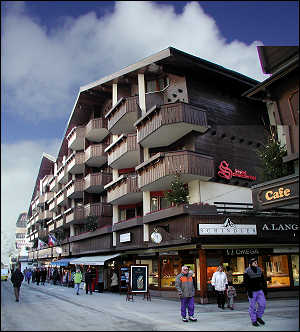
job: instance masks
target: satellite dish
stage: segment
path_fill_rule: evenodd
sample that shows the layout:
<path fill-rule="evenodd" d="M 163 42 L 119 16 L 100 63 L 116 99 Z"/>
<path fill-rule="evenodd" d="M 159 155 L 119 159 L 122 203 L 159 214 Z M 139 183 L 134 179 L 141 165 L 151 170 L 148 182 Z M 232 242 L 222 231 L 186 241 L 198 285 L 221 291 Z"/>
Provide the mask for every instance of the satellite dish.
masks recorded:
<path fill-rule="evenodd" d="M 56 247 L 56 252 L 57 254 L 61 254 L 62 252 L 62 248 L 60 247 Z"/>

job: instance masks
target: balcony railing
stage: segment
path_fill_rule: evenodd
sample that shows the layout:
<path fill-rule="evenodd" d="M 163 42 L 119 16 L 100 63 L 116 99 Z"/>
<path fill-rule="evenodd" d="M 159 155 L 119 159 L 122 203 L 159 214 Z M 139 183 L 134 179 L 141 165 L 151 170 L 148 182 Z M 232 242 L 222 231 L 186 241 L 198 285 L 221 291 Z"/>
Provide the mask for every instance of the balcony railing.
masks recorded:
<path fill-rule="evenodd" d="M 61 184 L 66 184 L 68 181 L 68 176 L 67 167 L 64 165 L 60 167 L 57 172 L 57 182 Z"/>
<path fill-rule="evenodd" d="M 79 174 L 83 173 L 84 169 L 84 165 L 85 153 L 83 152 L 73 152 L 68 158 L 66 162 L 67 164 L 67 170 L 72 174 Z"/>
<path fill-rule="evenodd" d="M 48 232 L 53 232 L 55 229 L 55 223 L 52 219 L 52 221 L 48 226 Z"/>
<path fill-rule="evenodd" d="M 44 210 L 43 215 L 43 220 L 48 220 L 52 218 L 53 217 L 53 213 L 48 210 Z"/>
<path fill-rule="evenodd" d="M 74 127 L 67 136 L 68 144 L 68 148 L 76 151 L 77 150 L 83 150 L 84 148 L 85 130 L 85 126 L 77 126 L 79 127 Z"/>
<path fill-rule="evenodd" d="M 83 198 L 84 183 L 84 179 L 81 179 L 77 180 L 71 180 L 66 186 L 66 194 L 67 198 L 74 199 L 79 198 Z"/>
<path fill-rule="evenodd" d="M 175 174 L 180 173 L 182 182 L 187 183 L 193 180 L 200 180 L 207 181 L 213 177 L 215 172 L 214 165 L 214 158 L 189 151 L 174 151 L 176 152 L 158 153 L 135 168 L 138 174 L 138 186 L 144 191 L 157 191 L 170 189 L 170 185 L 173 180 Z"/>
<path fill-rule="evenodd" d="M 47 237 L 48 233 L 48 229 L 46 228 L 47 229 L 42 229 L 38 231 L 38 238 L 42 239 Z"/>
<path fill-rule="evenodd" d="M 58 209 L 57 203 L 57 199 L 58 198 L 54 197 L 49 201 L 49 211 L 52 212 L 56 212 Z"/>
<path fill-rule="evenodd" d="M 69 209 L 64 212 L 65 216 L 65 223 L 68 224 L 78 224 L 83 223 L 85 222 L 84 211 L 84 207 L 82 206 L 77 206 Z"/>
<path fill-rule="evenodd" d="M 54 226 L 56 226 L 56 230 L 63 227 L 64 223 L 65 216 L 63 215 L 65 214 L 61 214 L 56 217 L 54 219 L 56 225 Z"/>
<path fill-rule="evenodd" d="M 85 162 L 88 166 L 93 167 L 100 167 L 106 163 L 107 161 L 107 156 L 105 152 L 105 148 L 108 146 L 105 144 L 102 143 L 98 144 L 90 145 L 85 151 Z"/>
<path fill-rule="evenodd" d="M 46 195 L 44 196 L 45 202 L 46 202 L 52 198 L 54 197 L 54 193 L 50 191 L 51 192 L 47 192 L 43 195 Z"/>
<path fill-rule="evenodd" d="M 88 216 L 103 217 L 112 217 L 112 205 L 107 203 L 91 203 L 84 206 L 84 215 L 87 219 Z"/>
<path fill-rule="evenodd" d="M 132 133 L 136 131 L 134 124 L 138 117 L 139 107 L 137 103 L 139 98 L 135 96 L 133 97 L 123 97 L 118 101 L 116 105 L 113 106 L 105 116 L 108 120 L 108 130 L 113 134 Z"/>
<path fill-rule="evenodd" d="M 50 179 L 49 184 L 49 189 L 51 192 L 55 192 L 59 189 L 58 188 L 57 176 L 54 176 Z"/>
<path fill-rule="evenodd" d="M 162 146 L 167 146 L 175 142 L 193 130 L 204 134 L 208 129 L 206 111 L 198 107 L 182 102 L 178 102 L 176 103 L 166 104 L 161 106 L 157 105 L 153 107 L 143 116 L 134 123 L 137 129 L 137 142 L 144 147 L 150 147 L 150 148 Z"/>
<path fill-rule="evenodd" d="M 84 180 L 84 190 L 90 193 L 100 193 L 105 190 L 104 187 L 107 184 L 111 181 L 112 181 L 112 175 L 107 173 L 93 173 L 87 175 Z"/>
<path fill-rule="evenodd" d="M 66 190 L 67 189 L 63 188 L 56 194 L 57 204 L 59 206 L 65 206 L 67 203 L 67 199 Z"/>
<path fill-rule="evenodd" d="M 119 169 L 126 168 L 131 168 L 135 166 L 139 163 L 140 159 L 140 154 L 137 142 L 137 138 L 136 134 L 122 134 L 118 139 L 105 149 L 108 155 L 108 164 L 110 167 Z"/>
<path fill-rule="evenodd" d="M 137 176 L 129 176 L 121 175 L 118 179 L 109 183 L 105 187 L 107 190 L 107 201 L 108 203 L 120 205 L 137 203 L 142 201 L 142 191 L 138 187 L 138 180 Z"/>
<path fill-rule="evenodd" d="M 39 195 L 37 199 L 37 206 L 42 206 L 44 204 L 45 200 L 45 194 L 41 194 L 43 195 Z"/>
<path fill-rule="evenodd" d="M 85 133 L 86 137 L 89 141 L 96 142 L 101 142 L 109 133 L 108 129 L 107 128 L 107 119 L 103 118 L 98 118 L 88 121 L 90 122 L 86 125 L 86 129 Z"/>

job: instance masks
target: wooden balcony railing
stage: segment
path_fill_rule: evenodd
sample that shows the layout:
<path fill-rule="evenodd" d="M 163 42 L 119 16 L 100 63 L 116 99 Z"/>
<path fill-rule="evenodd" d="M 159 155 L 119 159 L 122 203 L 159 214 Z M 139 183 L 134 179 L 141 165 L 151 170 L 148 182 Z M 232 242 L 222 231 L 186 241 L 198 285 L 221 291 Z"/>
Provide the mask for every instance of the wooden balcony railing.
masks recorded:
<path fill-rule="evenodd" d="M 104 173 L 90 173 L 92 174 L 88 174 L 84 179 L 84 190 L 91 193 L 99 193 L 105 190 L 104 187 L 106 185 L 112 180 L 112 174 Z"/>
<path fill-rule="evenodd" d="M 57 201 L 57 205 L 60 206 L 65 205 L 67 200 L 66 191 L 66 190 L 67 189 L 63 188 L 56 194 L 55 198 L 56 196 Z"/>
<path fill-rule="evenodd" d="M 85 151 L 85 162 L 88 166 L 95 167 L 100 167 L 104 164 L 105 164 L 107 160 L 107 156 L 105 152 L 105 148 L 108 146 L 105 144 L 102 143 L 98 144 L 94 144 L 89 146 Z"/>
<path fill-rule="evenodd" d="M 157 105 L 152 108 L 143 116 L 134 123 L 137 129 L 137 142 L 145 147 L 167 146 L 176 141 L 193 130 L 203 133 L 207 131 L 209 127 L 207 123 L 207 118 L 206 111 L 198 107 L 182 102 L 175 103 L 167 104 L 161 106 Z"/>
<path fill-rule="evenodd" d="M 112 217 L 112 205 L 107 203 L 91 203 L 84 206 L 84 216 L 86 217 L 91 216 L 108 217 Z"/>
<path fill-rule="evenodd" d="M 67 170 L 72 174 L 78 174 L 83 173 L 84 169 L 85 153 L 83 152 L 73 152 L 68 158 L 66 162 L 67 166 Z"/>
<path fill-rule="evenodd" d="M 84 207 L 82 206 L 77 206 L 69 209 L 64 212 L 65 216 L 65 223 L 68 224 L 73 223 L 71 224 L 78 223 L 83 223 L 85 218 L 84 215 Z"/>
<path fill-rule="evenodd" d="M 139 176 L 138 179 L 138 186 L 144 190 L 165 190 L 170 189 L 170 184 L 174 179 L 174 175 L 180 173 L 183 182 L 187 183 L 193 180 L 199 179 L 206 181 L 213 177 L 215 172 L 214 167 L 214 160 L 212 157 L 189 151 L 174 151 L 176 152 L 158 153 L 135 168 Z"/>
<path fill-rule="evenodd" d="M 138 186 L 138 176 L 128 176 L 122 175 L 116 180 L 111 182 L 104 187 L 107 189 L 107 202 L 109 203 L 121 205 L 119 204 L 131 204 L 140 202 L 142 199 L 142 193 Z"/>
<path fill-rule="evenodd" d="M 87 139 L 93 142 L 101 142 L 109 133 L 108 129 L 107 128 L 107 119 L 103 118 L 96 118 L 91 120 L 90 120 L 86 126 L 86 130 L 85 134 Z"/>
<path fill-rule="evenodd" d="M 133 124 L 137 119 L 139 110 L 138 101 L 138 96 L 132 97 L 123 97 L 118 101 L 116 105 L 113 106 L 105 116 L 108 120 L 108 129 L 111 133 L 116 134 L 120 134 L 124 133 L 135 132 L 136 130 Z"/>
<path fill-rule="evenodd" d="M 61 184 L 63 184 L 67 183 L 68 177 L 67 168 L 64 164 L 63 166 L 61 166 L 59 170 L 57 172 L 57 182 Z"/>
<path fill-rule="evenodd" d="M 67 136 L 68 144 L 68 148 L 72 149 L 73 150 L 83 150 L 84 146 L 85 128 L 85 126 L 77 126 L 79 127 L 74 127 Z"/>
<path fill-rule="evenodd" d="M 84 183 L 84 179 L 79 179 L 77 180 L 72 180 L 66 184 L 66 194 L 67 198 L 73 199 L 77 198 L 81 198 L 83 197 Z"/>
<path fill-rule="evenodd" d="M 57 176 L 54 176 L 50 179 L 49 184 L 49 189 L 52 193 L 53 192 L 57 190 L 57 183 L 58 185 L 57 180 Z"/>
<path fill-rule="evenodd" d="M 118 139 L 105 149 L 108 155 L 108 165 L 114 168 L 120 169 L 125 168 L 129 168 L 133 167 L 137 165 L 139 161 L 139 150 L 137 142 L 137 138 L 136 134 L 122 134 Z"/>

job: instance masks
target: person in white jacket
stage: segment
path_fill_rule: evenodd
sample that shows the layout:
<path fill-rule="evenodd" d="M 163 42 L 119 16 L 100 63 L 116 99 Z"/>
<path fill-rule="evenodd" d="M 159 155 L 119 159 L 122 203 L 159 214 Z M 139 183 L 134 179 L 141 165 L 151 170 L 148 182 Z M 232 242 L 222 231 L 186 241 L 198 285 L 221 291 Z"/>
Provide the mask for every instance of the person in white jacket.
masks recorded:
<path fill-rule="evenodd" d="M 219 265 L 217 271 L 213 274 L 211 282 L 213 289 L 216 293 L 217 297 L 217 303 L 219 308 L 225 309 L 225 292 L 228 287 L 228 283 L 226 273 L 222 270 L 224 270 L 223 265 Z"/>

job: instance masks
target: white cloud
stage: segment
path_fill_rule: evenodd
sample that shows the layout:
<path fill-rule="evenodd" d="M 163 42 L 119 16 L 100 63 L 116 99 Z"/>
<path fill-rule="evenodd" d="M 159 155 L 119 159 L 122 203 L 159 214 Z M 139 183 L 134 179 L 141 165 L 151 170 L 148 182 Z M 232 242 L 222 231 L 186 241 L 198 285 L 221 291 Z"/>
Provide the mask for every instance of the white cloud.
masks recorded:
<path fill-rule="evenodd" d="M 171 46 L 260 80 L 265 78 L 261 71 L 256 46 L 263 43 L 255 40 L 250 46 L 238 40 L 227 43 L 213 18 L 205 13 L 197 1 L 188 3 L 181 14 L 176 14 L 172 5 L 159 6 L 153 2 L 122 2 L 116 2 L 114 10 L 99 19 L 93 11 L 77 18 L 65 17 L 59 18 L 60 24 L 49 31 L 36 18 L 32 18 L 26 11 L 26 3 L 9 10 L 3 21 L 2 48 L 2 77 L 6 92 L 4 96 L 6 105 L 5 110 L 11 109 L 27 118 L 44 119 L 48 117 L 64 118 L 70 114 L 78 91 L 80 87 L 133 63 L 145 57 Z"/>
<path fill-rule="evenodd" d="M 43 141 L 38 143 L 33 141 L 27 141 L 11 144 L 1 144 L 1 167 L 2 171 L 1 176 L 1 261 L 7 261 L 9 249 L 14 248 L 16 224 L 18 217 L 22 212 L 28 212 L 29 205 L 33 191 L 37 175 L 39 170 L 43 151 L 53 156 L 57 155 L 60 144 L 60 140 L 52 140 L 50 141 Z"/>

